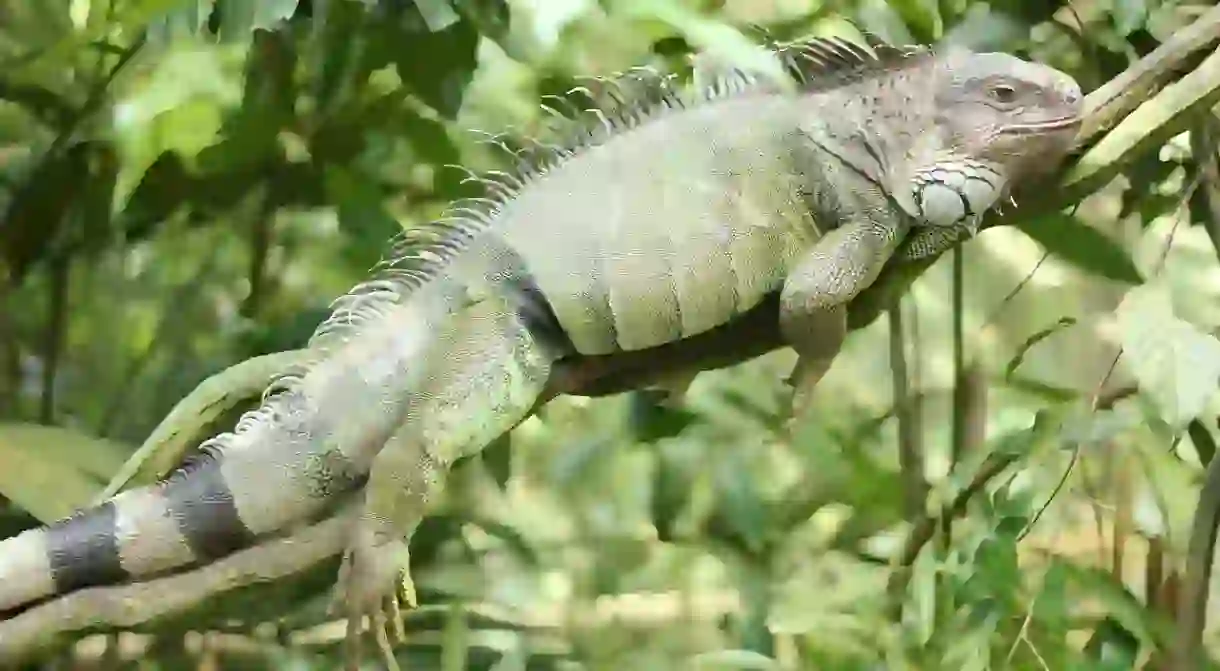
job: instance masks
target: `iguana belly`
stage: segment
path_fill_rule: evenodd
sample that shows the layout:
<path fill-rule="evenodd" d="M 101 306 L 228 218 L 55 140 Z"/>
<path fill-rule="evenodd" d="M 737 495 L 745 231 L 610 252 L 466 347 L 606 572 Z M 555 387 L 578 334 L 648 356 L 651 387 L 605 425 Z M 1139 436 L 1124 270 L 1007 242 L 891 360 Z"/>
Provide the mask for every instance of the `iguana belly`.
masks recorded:
<path fill-rule="evenodd" d="M 682 171 L 664 161 L 639 161 L 643 168 L 628 170 L 629 160 L 587 167 L 600 176 L 596 181 L 561 173 L 545 176 L 546 183 L 513 202 L 496 234 L 520 256 L 578 354 L 589 355 L 642 350 L 696 335 L 726 323 L 758 304 L 766 295 L 779 289 L 790 267 L 818 237 L 798 183 L 784 159 L 756 153 L 736 154 L 732 147 L 712 147 L 682 158 L 698 169 Z"/>
<path fill-rule="evenodd" d="M 651 226 L 633 226 L 631 231 L 612 236 L 585 236 L 580 263 L 572 266 L 570 247 L 561 252 L 568 257 L 561 261 L 536 245 L 515 245 L 578 354 L 589 355 L 642 350 L 697 335 L 728 322 L 757 305 L 768 294 L 779 290 L 790 266 L 808 246 L 810 237 L 799 233 L 781 216 L 773 226 L 726 226 L 709 212 L 667 228 L 667 217 L 642 212 L 628 212 L 623 215 L 655 224 Z"/>

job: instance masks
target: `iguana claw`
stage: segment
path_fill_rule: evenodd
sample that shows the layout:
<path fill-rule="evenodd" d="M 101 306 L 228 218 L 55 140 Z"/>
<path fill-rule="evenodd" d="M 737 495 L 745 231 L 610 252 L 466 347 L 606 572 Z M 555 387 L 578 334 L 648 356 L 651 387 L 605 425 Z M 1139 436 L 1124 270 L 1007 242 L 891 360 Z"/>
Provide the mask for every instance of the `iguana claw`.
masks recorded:
<path fill-rule="evenodd" d="M 386 667 L 391 671 L 399 671 L 393 650 L 394 646 L 405 641 L 405 630 L 402 623 L 400 599 L 404 599 L 410 609 L 416 606 L 416 594 L 409 573 L 409 552 L 407 542 L 401 540 L 379 543 L 361 526 L 344 554 L 331 604 L 331 612 L 343 615 L 347 621 L 345 640 L 345 667 L 347 671 L 359 671 L 362 659 L 361 637 L 366 615 Z"/>
<path fill-rule="evenodd" d="M 832 360 L 816 360 L 807 356 L 801 356 L 794 366 L 792 373 L 784 380 L 784 384 L 790 387 L 791 391 L 788 426 L 787 430 L 790 435 L 795 424 L 805 413 L 810 404 L 814 390 L 829 369 Z"/>

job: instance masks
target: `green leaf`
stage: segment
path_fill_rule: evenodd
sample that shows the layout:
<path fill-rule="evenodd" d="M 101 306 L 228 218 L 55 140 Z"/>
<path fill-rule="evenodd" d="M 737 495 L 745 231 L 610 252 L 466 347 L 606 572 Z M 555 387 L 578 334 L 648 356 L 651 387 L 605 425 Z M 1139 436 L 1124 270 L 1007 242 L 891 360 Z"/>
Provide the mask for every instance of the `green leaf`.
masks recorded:
<path fill-rule="evenodd" d="M 658 539 L 668 543 L 673 537 L 676 523 L 680 516 L 688 509 L 695 483 L 695 467 L 689 460 L 680 458 L 671 450 L 662 445 L 657 447 L 657 462 L 653 473 L 652 492 L 650 499 L 650 514 L 652 523 L 657 531 Z"/>
<path fill-rule="evenodd" d="M 781 86 L 791 86 L 792 82 L 777 59 L 769 52 L 727 23 L 701 14 L 693 10 L 685 3 L 674 0 L 616 0 L 610 4 L 611 13 L 637 20 L 650 20 L 659 22 L 674 29 L 703 55 L 718 62 L 730 64 L 741 69 L 765 75 Z"/>
<path fill-rule="evenodd" d="M 361 77 L 367 77 L 368 71 L 382 66 L 388 60 L 388 56 L 375 60 L 366 56 L 371 61 L 357 72 L 356 65 L 363 50 L 380 45 L 366 46 L 369 39 L 363 30 L 365 23 L 365 11 L 362 3 L 351 2 L 331 3 L 326 4 L 325 18 L 314 18 L 321 21 L 320 29 L 315 29 L 319 36 L 314 39 L 316 54 L 307 75 L 318 110 L 318 115 L 324 119 L 330 110 L 344 102 L 349 95 L 349 80 L 357 80 Z"/>
<path fill-rule="evenodd" d="M 131 448 L 116 442 L 90 436 L 68 429 L 30 424 L 0 424 L 0 493 L 44 523 L 50 523 L 88 505 L 112 473 L 118 470 Z"/>
<path fill-rule="evenodd" d="M 158 62 L 150 75 L 120 99 L 115 105 L 114 128 L 120 153 L 123 159 L 117 190 L 119 203 L 124 205 L 144 173 L 165 152 L 176 152 L 189 159 L 214 142 L 220 132 L 225 111 L 240 104 L 242 96 L 241 75 L 242 51 L 231 47 L 192 44 L 171 50 Z"/>
<path fill-rule="evenodd" d="M 1089 601 L 1096 604 L 1099 613 L 1127 632 L 1143 646 L 1164 645 L 1170 632 L 1163 621 L 1158 621 L 1156 612 L 1145 607 L 1138 598 L 1134 596 L 1124 584 L 1114 578 L 1107 570 L 1091 567 L 1082 567 L 1054 557 L 1051 565 L 1061 567 L 1066 587 L 1073 592 L 1088 597 Z"/>
<path fill-rule="evenodd" d="M 699 419 L 699 415 L 685 408 L 664 402 L 671 392 L 662 390 L 640 390 L 629 393 L 629 424 L 635 439 L 642 443 L 649 443 L 676 436 Z"/>
<path fill-rule="evenodd" d="M 449 27 L 460 19 L 458 15 L 450 5 L 448 0 L 414 0 L 415 5 L 428 28 L 432 32 L 439 32 Z"/>
<path fill-rule="evenodd" d="M 1140 655 L 1139 641 L 1116 620 L 1107 616 L 1100 621 L 1082 650 L 1084 656 L 1095 664 L 1092 668 L 1102 671 L 1124 671 L 1137 668 Z"/>
<path fill-rule="evenodd" d="M 865 30 L 879 36 L 886 41 L 893 44 L 908 44 L 915 43 L 916 39 L 898 11 L 885 0 L 866 0 L 861 2 L 857 11 L 857 18 Z"/>
<path fill-rule="evenodd" d="M 483 37 L 500 42 L 507 38 L 511 27 L 511 15 L 508 3 L 504 0 L 452 0 L 453 7 L 460 15 L 462 19 L 473 23 L 477 30 Z M 437 3 L 442 0 L 429 0 Z M 424 1 L 417 0 L 417 5 Z M 510 50 L 509 55 L 513 56 Z"/>
<path fill-rule="evenodd" d="M 1025 459 L 1047 440 L 1056 435 L 1062 430 L 1063 422 L 1059 409 L 1044 409 L 1035 412 L 1034 421 L 1028 428 L 1011 430 L 987 441 L 988 448 L 994 455 L 1010 457 L 1014 464 Z"/>
<path fill-rule="evenodd" d="M 742 465 L 727 462 L 715 472 L 718 498 L 717 514 L 727 524 L 729 532 L 741 540 L 749 552 L 757 552 L 761 549 L 769 528 L 768 508 L 750 470 Z"/>
<path fill-rule="evenodd" d="M 384 196 L 370 178 L 357 173 L 355 167 L 328 166 L 325 175 L 325 186 L 328 200 L 336 204 L 340 227 L 345 233 L 345 253 L 354 257 L 353 262 L 370 268 L 380 259 L 384 242 L 402 229 L 398 221 L 388 213 L 383 204 Z"/>
<path fill-rule="evenodd" d="M 976 51 L 1004 51 L 1016 42 L 1025 38 L 1029 28 L 1009 14 L 998 11 L 989 5 L 975 2 L 967 7 L 965 15 L 950 28 L 940 43 L 964 47 Z M 947 22 L 954 23 L 946 18 Z"/>
<path fill-rule="evenodd" d="M 63 128 L 75 114 L 75 110 L 70 100 L 63 98 L 57 93 L 41 85 L 32 82 L 25 83 L 0 79 L 0 99 L 21 105 L 27 112 L 43 123 L 54 128 Z"/>
<path fill-rule="evenodd" d="M 121 211 L 121 217 L 126 227 L 129 240 L 137 240 L 161 224 L 188 201 L 195 183 L 187 173 L 180 156 L 170 153 L 164 153 L 146 169 L 135 186 Z"/>
<path fill-rule="evenodd" d="M 1179 207 L 1181 195 L 1163 188 L 1167 182 L 1181 167 L 1181 163 L 1165 160 L 1156 152 L 1148 152 L 1137 157 L 1123 172 L 1130 186 L 1122 193 L 1122 208 L 1116 218 L 1124 219 L 1138 212 L 1145 226 L 1161 215 Z"/>
<path fill-rule="evenodd" d="M 502 490 L 505 488 L 512 474 L 512 432 L 506 432 L 483 449 L 480 454 L 482 463 Z"/>
<path fill-rule="evenodd" d="M 897 12 L 917 42 L 927 44 L 933 43 L 939 36 L 942 28 L 941 19 L 935 1 L 923 0 L 889 0 L 888 5 Z"/>
<path fill-rule="evenodd" d="M 1065 592 L 1067 577 L 1062 564 L 1057 562 L 1051 565 L 1042 577 L 1042 585 L 1036 596 L 1032 608 L 1032 612 L 1039 622 L 1056 629 L 1066 631 L 1069 623 L 1070 603 L 1068 596 Z"/>
<path fill-rule="evenodd" d="M 1016 603 L 1017 586 L 1021 584 L 1021 577 L 1018 565 L 1016 540 L 1009 534 L 1005 534 L 1001 529 L 996 534 L 983 540 L 977 548 L 972 561 L 972 569 L 963 590 L 963 596 L 973 600 L 996 599 L 1006 606 Z"/>
<path fill-rule="evenodd" d="M 1024 233 L 1039 243 L 1053 255 L 1086 271 L 1117 281 L 1133 284 L 1143 283 L 1143 278 L 1125 249 L 1120 245 L 1095 229 L 1081 222 L 1074 217 L 1063 213 L 1052 213 L 1040 217 L 1024 219 L 1016 225 Z"/>
<path fill-rule="evenodd" d="M 439 31 L 428 30 L 422 16 L 416 13 L 410 13 L 394 22 L 382 21 L 377 26 L 379 37 L 393 54 L 393 61 L 403 85 L 443 117 L 449 119 L 455 118 L 463 102 L 465 91 L 473 76 L 478 63 L 477 53 L 480 36 L 474 22 L 464 19 L 456 22 Z"/>
<path fill-rule="evenodd" d="M 252 26 L 253 29 L 273 29 L 277 27 L 280 21 L 290 19 L 294 14 L 299 4 L 299 0 L 246 0 L 255 6 L 254 18 Z"/>
<path fill-rule="evenodd" d="M 1143 27 L 1148 17 L 1148 8 L 1145 0 L 1113 0 L 1113 16 L 1116 28 L 1119 34 L 1124 37 Z"/>
<path fill-rule="evenodd" d="M 296 10 L 300 0 L 220 0 L 220 12 L 221 18 L 220 36 L 222 40 L 237 42 L 248 40 L 252 31 L 262 29 L 266 30 L 275 29 L 281 21 L 291 18 Z"/>
<path fill-rule="evenodd" d="M 1188 424 L 1187 431 L 1201 464 L 1205 467 L 1209 465 L 1217 451 L 1217 446 L 1215 440 L 1204 424 L 1198 420 L 1194 420 Z"/>
<path fill-rule="evenodd" d="M 1215 393 L 1220 376 L 1220 341 L 1174 315 L 1170 293 L 1163 283 L 1155 283 L 1135 288 L 1128 292 L 1116 311 L 1123 351 L 1122 360 L 1137 380 L 1141 392 L 1156 403 L 1164 420 L 1176 428 L 1199 416 Z"/>
<path fill-rule="evenodd" d="M 129 0 L 121 3 L 115 3 L 118 10 L 111 21 L 90 21 L 86 29 L 67 33 L 63 38 L 49 48 L 36 50 L 27 57 L 20 59 L 19 68 L 31 68 L 36 64 L 44 65 L 59 60 L 69 60 L 87 45 L 106 41 L 109 35 L 119 30 L 124 34 L 136 35 L 141 29 L 164 18 L 168 14 L 172 14 L 184 4 L 184 0 Z M 58 3 L 46 3 L 51 6 Z"/>

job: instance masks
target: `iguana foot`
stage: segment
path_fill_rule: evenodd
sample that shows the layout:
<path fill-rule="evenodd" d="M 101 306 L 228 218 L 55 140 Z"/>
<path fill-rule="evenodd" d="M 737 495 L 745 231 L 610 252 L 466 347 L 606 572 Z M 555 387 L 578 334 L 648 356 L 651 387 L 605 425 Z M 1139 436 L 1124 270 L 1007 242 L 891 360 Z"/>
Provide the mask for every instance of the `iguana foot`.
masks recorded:
<path fill-rule="evenodd" d="M 683 407 L 688 389 L 700 371 L 680 371 L 662 376 L 652 384 L 652 388 L 662 393 L 660 403 L 664 408 L 679 409 Z"/>
<path fill-rule="evenodd" d="M 409 552 L 407 542 L 400 539 L 379 539 L 363 525 L 358 525 L 356 533 L 344 553 L 331 605 L 332 610 L 342 614 L 347 620 L 345 643 L 346 670 L 358 671 L 363 657 L 361 641 L 366 616 L 386 667 L 392 671 L 399 671 L 392 649 L 406 639 L 401 616 L 400 598 L 407 602 L 408 607 L 415 607 L 416 601 L 414 587 L 409 574 Z"/>

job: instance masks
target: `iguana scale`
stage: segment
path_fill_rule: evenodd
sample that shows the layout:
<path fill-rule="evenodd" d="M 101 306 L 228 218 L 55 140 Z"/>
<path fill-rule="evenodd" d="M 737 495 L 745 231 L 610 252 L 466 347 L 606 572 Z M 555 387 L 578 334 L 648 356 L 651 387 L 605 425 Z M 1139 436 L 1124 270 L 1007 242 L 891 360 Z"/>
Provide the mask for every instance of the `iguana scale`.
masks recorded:
<path fill-rule="evenodd" d="M 343 296 L 310 341 L 311 361 L 275 384 L 259 409 L 242 417 L 234 431 L 205 442 L 203 456 L 158 485 L 125 492 L 98 506 L 0 543 L 0 613 L 86 586 L 134 580 L 209 561 L 324 512 L 340 495 L 364 484 L 363 513 L 348 543 L 337 592 L 353 627 L 368 614 L 382 632 L 386 608 L 396 608 L 399 580 L 406 577 L 407 542 L 454 460 L 481 448 L 528 416 L 538 399 L 584 360 L 675 347 L 733 323 L 767 301 L 778 301 L 780 334 L 801 356 L 794 382 L 806 394 L 829 366 L 846 333 L 845 305 L 872 282 L 900 244 L 910 258 L 938 254 L 960 238 L 1028 172 L 1051 165 L 1067 151 L 1078 124 L 1082 97 L 1077 83 L 1059 71 L 1004 55 L 873 45 L 872 52 L 842 40 L 812 39 L 774 47 L 796 90 L 746 72 L 724 68 L 699 90 L 682 91 L 667 77 L 638 72 L 605 82 L 598 107 L 570 121 L 570 137 L 488 183 L 488 198 L 459 203 L 449 217 L 406 232 L 375 276 Z"/>

